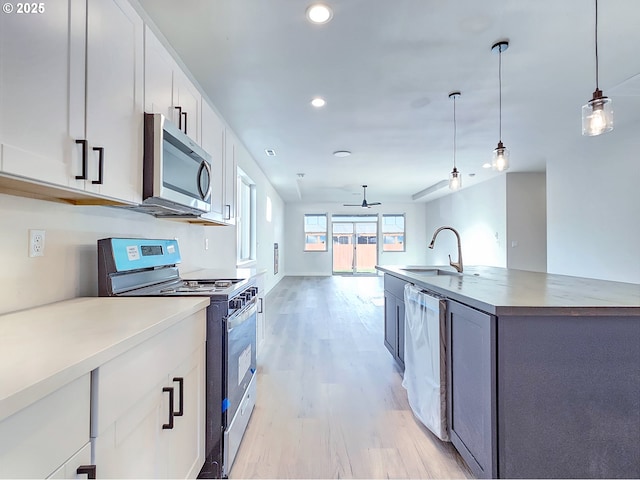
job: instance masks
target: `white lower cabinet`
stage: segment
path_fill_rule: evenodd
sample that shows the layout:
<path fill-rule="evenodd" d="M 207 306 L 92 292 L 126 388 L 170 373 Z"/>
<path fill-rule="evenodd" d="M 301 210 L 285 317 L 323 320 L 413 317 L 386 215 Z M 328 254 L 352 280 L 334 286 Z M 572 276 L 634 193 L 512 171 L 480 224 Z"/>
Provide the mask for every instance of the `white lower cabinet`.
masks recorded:
<path fill-rule="evenodd" d="M 47 478 L 52 479 L 59 479 L 92 478 L 96 478 L 96 469 L 95 465 L 91 464 L 91 444 L 89 442 L 60 467 Z"/>
<path fill-rule="evenodd" d="M 257 274 L 258 301 L 256 329 L 257 347 L 257 355 L 261 352 L 266 335 L 266 330 L 267 326 L 266 324 L 265 281 L 265 273 Z"/>
<path fill-rule="evenodd" d="M 202 310 L 103 365 L 93 372 L 92 383 L 93 407 L 91 433 L 94 443 L 95 459 L 99 478 L 195 478 L 204 462 L 205 390 L 205 310 Z"/>
<path fill-rule="evenodd" d="M 0 478 L 68 478 L 76 478 L 77 467 L 91 463 L 89 436 L 90 414 L 90 375 L 86 374 L 0 422 Z"/>

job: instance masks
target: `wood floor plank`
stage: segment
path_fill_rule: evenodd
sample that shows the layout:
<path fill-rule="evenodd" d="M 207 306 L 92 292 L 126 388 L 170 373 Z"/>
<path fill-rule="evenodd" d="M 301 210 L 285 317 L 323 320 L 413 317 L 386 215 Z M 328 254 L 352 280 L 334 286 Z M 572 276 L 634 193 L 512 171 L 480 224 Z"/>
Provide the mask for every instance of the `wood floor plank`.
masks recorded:
<path fill-rule="evenodd" d="M 251 478 L 473 478 L 451 443 L 442 442 L 415 419 L 409 407 L 400 372 L 383 344 L 383 289 L 381 277 L 285 277 L 269 294 L 267 299 L 266 340 L 258 360 L 258 386 L 257 403 L 230 474 L 231 479 Z"/>

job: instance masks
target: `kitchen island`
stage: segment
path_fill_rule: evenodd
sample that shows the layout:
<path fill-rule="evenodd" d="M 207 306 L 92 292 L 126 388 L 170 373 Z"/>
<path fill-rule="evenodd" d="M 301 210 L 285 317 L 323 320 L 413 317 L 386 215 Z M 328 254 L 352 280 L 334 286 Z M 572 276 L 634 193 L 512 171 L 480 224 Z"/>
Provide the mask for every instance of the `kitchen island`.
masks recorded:
<path fill-rule="evenodd" d="M 462 275 L 447 267 L 429 266 L 377 266 L 385 275 L 385 291 L 388 284 L 394 287 L 397 302 L 398 285 L 407 282 L 447 299 L 447 417 L 452 441 L 474 473 L 481 478 L 640 478 L 640 285 L 490 267 L 466 267 Z"/>

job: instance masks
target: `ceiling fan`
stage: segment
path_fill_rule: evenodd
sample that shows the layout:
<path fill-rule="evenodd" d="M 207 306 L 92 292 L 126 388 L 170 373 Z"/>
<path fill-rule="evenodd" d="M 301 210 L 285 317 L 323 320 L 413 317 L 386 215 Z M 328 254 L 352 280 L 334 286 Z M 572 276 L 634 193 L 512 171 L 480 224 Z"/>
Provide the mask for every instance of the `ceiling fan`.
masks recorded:
<path fill-rule="evenodd" d="M 361 204 L 342 204 L 345 206 L 359 206 L 363 208 L 369 208 L 372 206 L 381 205 L 381 203 L 379 202 L 370 202 L 372 203 L 367 202 L 366 197 L 366 191 L 367 185 L 362 185 L 363 189 L 363 200 Z"/>

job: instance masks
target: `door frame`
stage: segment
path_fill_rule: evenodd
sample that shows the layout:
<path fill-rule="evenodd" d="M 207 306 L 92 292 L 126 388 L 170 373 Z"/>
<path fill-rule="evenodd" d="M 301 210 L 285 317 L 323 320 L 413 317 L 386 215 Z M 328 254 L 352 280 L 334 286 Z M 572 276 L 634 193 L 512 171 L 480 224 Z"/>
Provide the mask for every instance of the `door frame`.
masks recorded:
<path fill-rule="evenodd" d="M 331 265 L 332 275 L 343 275 L 358 276 L 377 275 L 376 270 L 362 272 L 358 270 L 357 258 L 358 244 L 358 235 L 365 232 L 357 232 L 357 224 L 369 224 L 374 225 L 375 231 L 375 258 L 373 267 L 378 263 L 379 251 L 378 247 L 380 231 L 379 226 L 379 214 L 363 215 L 353 215 L 335 214 L 331 216 L 331 236 L 332 254 Z M 334 229 L 334 224 L 352 224 L 351 233 L 344 233 L 340 232 L 338 235 L 351 237 L 351 243 L 353 246 L 351 272 L 345 271 L 336 271 L 335 266 L 335 241 L 336 233 Z M 362 221 L 357 219 L 362 217 Z"/>

